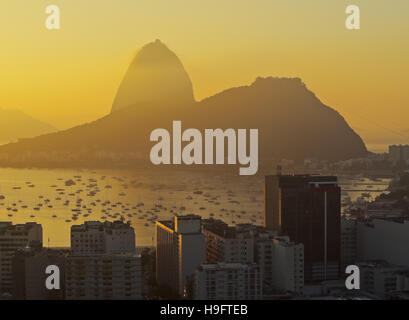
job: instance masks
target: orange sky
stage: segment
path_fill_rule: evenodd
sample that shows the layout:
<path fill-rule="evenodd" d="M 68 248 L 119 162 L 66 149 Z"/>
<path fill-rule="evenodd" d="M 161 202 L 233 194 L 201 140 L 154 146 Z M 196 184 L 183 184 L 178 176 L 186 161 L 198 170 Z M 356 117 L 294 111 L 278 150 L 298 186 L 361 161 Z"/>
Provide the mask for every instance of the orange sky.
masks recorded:
<path fill-rule="evenodd" d="M 409 68 L 409 0 L 363 0 L 344 1 L 312 0 L 308 1 L 284 0 L 175 0 L 120 0 L 52 0 L 2 0 L 0 4 L 0 32 L 2 47 L 0 51 L 0 107 L 18 108 L 61 129 L 95 119 L 109 113 L 115 93 L 133 55 L 144 44 L 159 38 L 180 57 L 193 82 L 196 99 L 201 99 L 227 88 L 251 83 L 258 76 L 300 76 L 310 89 L 325 103 L 337 109 L 369 143 L 377 143 L 386 137 L 388 142 L 409 142 L 409 133 L 401 133 L 405 129 L 409 130 L 409 91 L 406 87 Z M 361 7 L 361 31 L 348 31 L 345 27 L 345 8 L 352 3 Z M 61 7 L 61 31 L 50 31 L 45 28 L 45 9 L 50 3 Z"/>

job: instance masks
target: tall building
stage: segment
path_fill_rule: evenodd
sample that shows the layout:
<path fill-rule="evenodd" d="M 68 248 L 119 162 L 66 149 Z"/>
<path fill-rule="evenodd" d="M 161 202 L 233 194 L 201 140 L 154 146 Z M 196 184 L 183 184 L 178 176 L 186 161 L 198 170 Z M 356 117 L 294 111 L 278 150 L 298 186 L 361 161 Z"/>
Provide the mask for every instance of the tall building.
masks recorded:
<path fill-rule="evenodd" d="M 44 248 L 41 242 L 37 241 L 31 241 L 28 247 L 22 249 L 18 249 L 15 253 L 13 260 L 13 299 L 22 300 L 61 300 L 65 298 L 65 260 L 68 253 L 68 249 L 56 249 Z M 59 270 L 59 282 L 60 288 L 50 290 L 45 287 L 46 280 L 50 275 L 46 274 L 46 270 L 49 265 L 57 266 Z"/>
<path fill-rule="evenodd" d="M 222 262 L 231 263 L 229 262 L 241 263 L 245 264 L 254 262 L 254 238 L 257 227 L 245 224 L 232 227 L 220 220 L 212 219 L 203 220 L 202 227 L 202 232 L 206 239 L 206 263 L 211 264 Z"/>
<path fill-rule="evenodd" d="M 341 194 L 336 177 L 330 176 L 306 175 L 279 175 L 265 177 L 265 225 L 267 229 L 274 230 L 280 234 L 289 236 L 292 242 L 304 244 L 304 277 L 306 284 L 339 278 L 340 269 L 340 254 L 341 228 L 340 221 L 341 215 L 340 210 Z"/>
<path fill-rule="evenodd" d="M 303 294 L 304 286 L 304 248 L 303 244 L 291 242 L 288 237 L 259 237 L 256 242 L 255 256 L 263 278 L 263 288 L 271 292 Z"/>
<path fill-rule="evenodd" d="M 225 263 L 219 263 L 217 264 L 204 264 L 198 267 L 195 273 L 194 280 L 194 299 L 199 300 L 255 300 L 262 299 L 262 279 L 259 267 L 255 264 Z"/>
<path fill-rule="evenodd" d="M 158 284 L 165 284 L 169 286 L 180 295 L 184 295 L 185 286 L 189 277 L 193 274 L 197 267 L 205 262 L 206 257 L 205 238 L 201 231 L 201 217 L 196 215 L 188 215 L 184 216 L 175 216 L 174 220 L 166 221 L 156 221 L 156 276 Z"/>
<path fill-rule="evenodd" d="M 16 250 L 19 249 L 24 248 L 32 241 L 38 241 L 42 242 L 42 228 L 40 224 L 29 222 L 31 223 L 13 225 L 11 222 L 0 222 L 0 296 L 12 296 L 13 286 L 12 261 Z"/>
<path fill-rule="evenodd" d="M 352 218 L 342 217 L 341 220 L 341 265 L 344 271 L 346 266 L 354 264 L 358 258 L 358 252 L 357 227 L 358 223 L 356 219 Z"/>
<path fill-rule="evenodd" d="M 135 252 L 135 236 L 134 229 L 129 225 L 120 221 L 110 222 L 88 221 L 81 225 L 75 225 L 71 227 L 71 247 L 72 255 L 95 255 L 118 251 Z"/>
<path fill-rule="evenodd" d="M 137 254 L 129 252 L 111 252 L 105 254 L 86 256 L 68 256 L 66 263 L 66 299 L 73 300 L 125 300 L 142 299 L 141 257 Z"/>
<path fill-rule="evenodd" d="M 389 147 L 389 158 L 392 162 L 393 164 L 404 163 L 408 163 L 409 159 L 409 145 L 392 145 L 390 146 Z"/>
<path fill-rule="evenodd" d="M 135 245 L 135 235 L 134 230 L 131 226 L 120 221 L 110 222 L 106 222 L 90 221 L 78 226 L 71 226 L 71 254 L 67 257 L 66 266 L 66 299 L 141 299 L 142 281 L 141 256 L 136 254 Z"/>

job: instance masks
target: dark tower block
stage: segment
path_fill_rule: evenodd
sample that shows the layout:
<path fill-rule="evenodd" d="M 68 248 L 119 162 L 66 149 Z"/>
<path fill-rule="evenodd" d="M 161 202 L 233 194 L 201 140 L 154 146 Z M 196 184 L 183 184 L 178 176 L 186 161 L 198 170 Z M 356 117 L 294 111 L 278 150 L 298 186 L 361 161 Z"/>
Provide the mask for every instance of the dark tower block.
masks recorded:
<path fill-rule="evenodd" d="M 265 227 L 278 232 L 283 235 L 288 235 L 292 241 L 304 244 L 305 278 L 306 284 L 339 278 L 340 268 L 340 225 L 341 191 L 336 177 L 332 176 L 304 175 L 278 175 L 276 176 L 266 176 L 265 181 Z"/>

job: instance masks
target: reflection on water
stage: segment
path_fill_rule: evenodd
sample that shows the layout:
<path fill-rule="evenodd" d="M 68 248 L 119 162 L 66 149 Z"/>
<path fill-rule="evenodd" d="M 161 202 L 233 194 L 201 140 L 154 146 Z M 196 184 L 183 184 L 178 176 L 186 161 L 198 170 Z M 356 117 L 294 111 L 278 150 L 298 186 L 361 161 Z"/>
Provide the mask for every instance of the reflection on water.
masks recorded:
<path fill-rule="evenodd" d="M 138 247 L 153 245 L 154 225 L 156 220 L 171 218 L 175 214 L 197 213 L 203 217 L 221 218 L 229 224 L 242 223 L 250 223 L 263 224 L 263 215 L 264 177 L 250 176 L 245 177 L 232 174 L 193 172 L 174 171 L 168 172 L 161 171 L 89 170 L 51 170 L 29 169 L 0 169 L 0 221 L 11 221 L 16 224 L 32 221 L 42 224 L 45 244 L 50 240 L 50 246 L 70 246 L 70 225 L 80 224 L 88 220 L 117 220 L 130 221 L 135 230 Z M 383 180 L 379 182 L 345 179 L 340 179 L 344 189 L 352 189 L 363 190 L 361 186 L 373 184 L 373 194 L 379 194 L 374 190 L 384 190 L 389 181 Z M 347 193 L 352 198 L 361 195 L 361 191 Z"/>
<path fill-rule="evenodd" d="M 232 175 L 223 176 L 195 172 L 187 174 L 182 172 L 137 171 L 103 170 L 94 171 L 86 170 L 48 170 L 26 169 L 0 169 L 0 220 L 21 223 L 32 221 L 42 224 L 45 244 L 50 239 L 50 246 L 69 246 L 70 226 L 88 220 L 117 220 L 130 221 L 136 231 L 137 246 L 152 245 L 154 232 L 154 224 L 157 219 L 169 219 L 175 214 L 197 213 L 204 217 L 220 218 L 229 223 L 240 223 L 249 222 L 262 224 L 263 192 L 263 178 L 245 178 Z"/>

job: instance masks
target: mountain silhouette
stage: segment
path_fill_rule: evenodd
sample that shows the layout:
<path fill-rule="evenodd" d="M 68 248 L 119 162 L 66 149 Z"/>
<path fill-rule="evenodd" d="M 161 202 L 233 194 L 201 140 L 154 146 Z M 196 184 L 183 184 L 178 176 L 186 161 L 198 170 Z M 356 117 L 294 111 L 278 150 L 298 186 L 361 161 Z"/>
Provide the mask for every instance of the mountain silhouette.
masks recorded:
<path fill-rule="evenodd" d="M 131 106 L 135 106 L 153 103 L 159 105 L 172 103 L 179 104 L 185 104 L 194 102 L 193 90 L 191 81 L 181 62 L 178 57 L 163 44 L 159 39 L 146 45 L 140 50 L 131 63 L 119 88 L 112 107 L 112 112 Z"/>
<path fill-rule="evenodd" d="M 302 160 L 306 158 L 314 158 L 334 161 L 367 156 L 367 152 L 364 142 L 352 129 L 338 112 L 322 103 L 306 86 L 300 78 L 269 78 L 257 78 L 252 85 L 229 89 L 204 100 L 200 102 L 200 110 L 207 110 L 200 115 L 200 121 L 195 125 L 201 127 L 200 123 L 211 124 L 211 128 L 215 127 L 230 128 L 259 128 L 260 158 L 268 158 Z"/>
<path fill-rule="evenodd" d="M 172 133 L 172 121 L 182 119 L 182 129 L 193 128 L 203 129 L 254 128 L 259 129 L 259 162 L 271 163 L 272 158 L 277 159 L 285 158 L 300 161 L 306 158 L 314 158 L 334 161 L 362 157 L 368 154 L 365 144 L 338 112 L 322 103 L 306 86 L 299 78 L 258 78 L 251 85 L 232 88 L 198 102 L 194 101 L 190 80 L 178 58 L 161 42 L 157 41 L 146 46 L 137 54 L 120 86 L 110 114 L 96 121 L 63 131 L 29 139 L 24 139 L 19 142 L 0 147 L 0 165 L 31 165 L 46 166 L 99 165 L 110 166 L 114 163 L 136 163 L 138 159 L 144 164 L 150 165 L 149 156 L 151 146 L 150 133 L 157 128 L 165 128 Z M 143 90 L 148 82 L 154 89 L 147 91 Z M 146 85 L 141 74 L 146 74 L 147 80 Z M 162 75 L 160 66 L 165 67 Z"/>
<path fill-rule="evenodd" d="M 20 138 L 25 138 L 32 137 L 53 132 L 58 130 L 50 125 L 34 118 L 17 109 L 6 109 L 0 108 L 0 144 L 16 141 Z"/>

